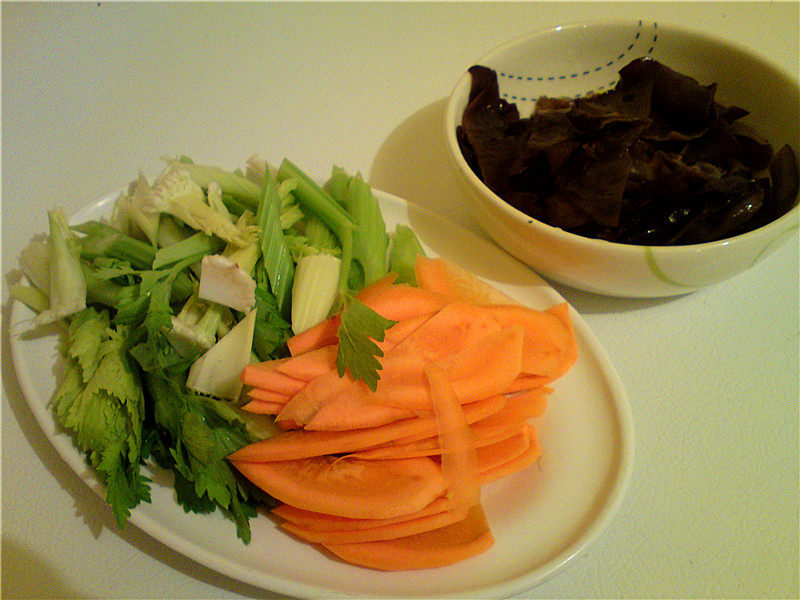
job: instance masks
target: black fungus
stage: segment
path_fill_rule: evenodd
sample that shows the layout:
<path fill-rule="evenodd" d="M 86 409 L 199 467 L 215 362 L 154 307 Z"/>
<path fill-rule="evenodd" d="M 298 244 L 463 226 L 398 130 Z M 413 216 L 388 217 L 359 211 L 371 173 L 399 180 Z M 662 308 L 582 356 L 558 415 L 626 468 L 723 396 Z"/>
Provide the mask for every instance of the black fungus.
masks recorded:
<path fill-rule="evenodd" d="M 539 97 L 533 115 L 521 117 L 516 106 L 501 97 L 495 71 L 480 65 L 471 66 L 471 91 L 456 137 L 466 161 L 485 184 L 508 203 L 536 219 L 577 234 L 616 242 L 655 245 L 679 245 L 714 241 L 755 229 L 785 214 L 797 200 L 799 183 L 797 157 L 788 145 L 776 151 L 750 127 L 740 121 L 749 111 L 738 106 L 723 106 L 715 100 L 716 84 L 704 85 L 652 59 L 636 59 L 620 69 L 620 79 L 612 91 L 575 99 Z"/>

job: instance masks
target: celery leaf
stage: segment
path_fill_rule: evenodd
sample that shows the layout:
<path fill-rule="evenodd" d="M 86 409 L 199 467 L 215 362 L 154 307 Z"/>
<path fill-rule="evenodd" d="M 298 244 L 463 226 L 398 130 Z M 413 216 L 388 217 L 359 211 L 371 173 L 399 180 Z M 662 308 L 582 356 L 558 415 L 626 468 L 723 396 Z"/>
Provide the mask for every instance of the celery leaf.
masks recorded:
<path fill-rule="evenodd" d="M 380 374 L 381 365 L 378 357 L 383 357 L 383 352 L 374 341 L 383 341 L 385 337 L 385 331 L 398 322 L 383 317 L 360 301 L 354 298 L 348 302 L 341 314 L 341 321 L 338 332 L 339 340 L 339 348 L 336 360 L 337 371 L 341 378 L 348 370 L 353 378 L 363 380 L 372 391 L 376 390 Z"/>

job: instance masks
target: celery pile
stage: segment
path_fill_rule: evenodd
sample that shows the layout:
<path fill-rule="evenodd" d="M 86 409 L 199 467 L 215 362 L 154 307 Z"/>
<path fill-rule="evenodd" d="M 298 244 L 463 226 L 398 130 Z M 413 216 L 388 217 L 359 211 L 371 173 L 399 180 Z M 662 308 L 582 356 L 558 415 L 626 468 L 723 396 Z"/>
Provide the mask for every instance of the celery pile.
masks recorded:
<path fill-rule="evenodd" d="M 13 286 L 12 295 L 36 312 L 35 324 L 62 323 L 67 327 L 62 349 L 66 368 L 51 402 L 56 423 L 66 429 L 106 487 L 106 498 L 120 527 L 126 523 L 133 508 L 149 498 L 150 482 L 140 469 L 147 459 L 173 473 L 177 501 L 186 511 L 209 512 L 219 508 L 235 522 L 238 537 L 248 543 L 256 507 L 271 501 L 229 467 L 226 457 L 238 448 L 275 433 L 274 419 L 242 411 L 241 369 L 248 363 L 287 356 L 286 339 L 341 311 L 339 373 L 348 371 L 374 389 L 380 376 L 377 344 L 391 324 L 356 299 L 357 291 L 394 270 L 402 281 L 413 283 L 413 260 L 423 250 L 412 231 L 403 225 L 390 237 L 373 193 L 360 175 L 351 176 L 336 166 L 322 187 L 286 159 L 274 170 L 252 157 L 244 169 L 232 172 L 182 159 L 168 160 L 166 169 L 151 183 L 141 174 L 117 199 L 109 219 L 89 221 L 70 227 L 59 208 L 49 212 L 50 235 L 36 237 L 19 258 L 28 282 Z"/>

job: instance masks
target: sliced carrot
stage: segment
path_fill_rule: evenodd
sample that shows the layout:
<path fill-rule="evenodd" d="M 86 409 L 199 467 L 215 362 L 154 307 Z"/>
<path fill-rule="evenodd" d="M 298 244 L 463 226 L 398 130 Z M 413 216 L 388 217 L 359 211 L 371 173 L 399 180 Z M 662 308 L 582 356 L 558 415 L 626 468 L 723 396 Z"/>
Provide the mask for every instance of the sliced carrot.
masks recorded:
<path fill-rule="evenodd" d="M 279 402 L 257 400 L 253 400 L 243 405 L 242 409 L 255 414 L 261 414 L 276 415 L 283 408 L 284 404 Z"/>
<path fill-rule="evenodd" d="M 353 529 L 320 531 L 320 530 L 307 529 L 290 522 L 281 523 L 282 528 L 308 542 L 326 544 L 339 544 L 356 543 L 389 540 L 437 529 L 464 519 L 468 510 L 462 508 L 448 510 L 416 518 L 400 520 L 391 524 Z"/>
<path fill-rule="evenodd" d="M 481 485 L 485 485 L 494 481 L 517 473 L 529 467 L 540 457 L 542 450 L 533 427 L 529 425 L 529 445 L 526 451 L 511 459 L 506 462 L 479 474 L 479 480 Z"/>
<path fill-rule="evenodd" d="M 434 258 L 418 255 L 415 264 L 415 272 L 418 286 L 452 298 L 479 305 L 504 304 L 517 302 L 513 298 L 457 265 L 444 259 Z"/>
<path fill-rule="evenodd" d="M 420 510 L 409 514 L 390 518 L 376 519 L 349 518 L 301 509 L 287 504 L 282 504 L 272 509 L 272 513 L 284 521 L 288 521 L 304 529 L 319 531 L 338 531 L 359 529 L 389 525 L 415 518 L 427 516 L 453 509 L 453 504 L 451 500 L 443 496 L 435 499 Z"/>
<path fill-rule="evenodd" d="M 242 372 L 241 377 L 242 381 L 245 385 L 260 388 L 292 395 L 297 393 L 305 387 L 307 382 L 289 376 L 276 370 L 276 365 L 264 363 L 253 363 L 246 366 Z"/>
<path fill-rule="evenodd" d="M 534 375 L 522 373 L 504 390 L 504 393 L 511 393 L 530 390 L 536 388 L 542 387 L 553 381 L 553 378 L 540 375 Z"/>
<path fill-rule="evenodd" d="M 528 450 L 530 443 L 529 426 L 523 425 L 516 434 L 498 442 L 482 447 L 476 451 L 477 469 L 478 473 L 485 473 L 493 471 L 502 465 L 516 458 Z"/>
<path fill-rule="evenodd" d="M 449 298 L 435 292 L 408 284 L 402 283 L 383 288 L 363 298 L 362 302 L 370 308 L 385 318 L 396 321 L 404 320 L 426 314 L 433 314 L 442 308 L 449 302 Z"/>
<path fill-rule="evenodd" d="M 561 319 L 546 311 L 539 311 L 517 304 L 500 304 L 487 307 L 504 327 L 515 325 L 522 327 L 524 331 L 524 343 L 523 360 L 521 369 L 523 373 L 543 376 L 555 379 L 565 373 L 574 361 L 571 349 L 573 345 L 572 332 Z"/>
<path fill-rule="evenodd" d="M 275 370 L 286 375 L 306 382 L 323 375 L 334 369 L 339 346 L 336 344 L 329 344 L 291 357 L 275 366 Z"/>
<path fill-rule="evenodd" d="M 427 458 L 381 461 L 367 461 L 329 456 L 319 456 L 302 459 L 259 463 L 230 461 L 240 472 L 257 486 L 279 501 L 308 510 L 355 518 L 389 518 L 412 513 L 422 509 L 445 491 L 445 483 L 440 467 L 432 460 Z"/>
<path fill-rule="evenodd" d="M 292 460 L 329 454 L 340 454 L 362 450 L 405 437 L 418 436 L 417 440 L 433 436 L 437 433 L 435 418 L 408 419 L 377 427 L 338 432 L 332 431 L 312 431 L 298 430 L 286 431 L 274 436 L 245 446 L 230 455 L 229 459 L 240 462 L 268 462 L 284 460 Z M 469 423 L 476 422 L 502 409 L 505 404 L 505 399 L 498 396 L 464 406 L 465 417 Z"/>
<path fill-rule="evenodd" d="M 426 416 L 423 411 L 417 411 L 361 401 L 358 397 L 342 394 L 327 402 L 309 419 L 304 423 L 303 428 L 312 431 L 345 431 L 356 429 L 375 427 L 419 416 Z"/>
<path fill-rule="evenodd" d="M 370 296 L 379 293 L 392 286 L 395 282 L 397 280 L 398 274 L 391 271 L 379 279 L 365 286 L 357 293 L 356 297 L 363 302 L 369 299 Z"/>
<path fill-rule="evenodd" d="M 547 399 L 553 388 L 545 387 L 541 387 L 526 391 L 513 394 L 506 396 L 506 402 L 504 407 L 495 417 L 492 421 L 497 422 L 501 420 L 510 421 L 520 421 L 541 416 L 545 411 L 547 404 Z"/>
<path fill-rule="evenodd" d="M 447 493 L 456 506 L 467 508 L 480 503 L 480 487 L 475 476 L 478 470 L 475 436 L 468 424 L 463 409 L 449 378 L 449 374 L 437 365 L 431 364 L 425 367 L 425 376 L 429 383 L 431 400 L 437 425 L 437 433 L 442 450 L 441 459 L 441 469 L 447 485 Z"/>
<path fill-rule="evenodd" d="M 327 345 L 338 344 L 338 331 L 341 321 L 341 317 L 338 313 L 329 317 L 323 321 L 307 329 L 300 333 L 294 335 L 287 340 L 287 346 L 291 355 L 296 356 Z"/>
<path fill-rule="evenodd" d="M 278 392 L 261 388 L 252 388 L 247 391 L 247 395 L 254 400 L 284 404 L 292 397 L 290 395 L 282 392 Z"/>
<path fill-rule="evenodd" d="M 391 540 L 345 544 L 327 544 L 323 545 L 331 552 L 349 563 L 380 570 L 390 571 L 431 568 L 446 566 L 476 556 L 492 547 L 494 539 L 489 529 L 483 509 L 478 504 L 470 510 L 465 518 L 453 524 L 437 529 Z"/>
<path fill-rule="evenodd" d="M 456 395 L 461 403 L 467 403 L 503 392 L 520 374 L 523 350 L 523 330 L 519 327 L 514 326 L 501 330 L 487 336 L 478 343 L 466 346 L 437 364 L 446 371 Z"/>
<path fill-rule="evenodd" d="M 565 368 L 564 372 L 577 361 L 578 353 L 576 339 L 574 333 L 574 327 L 570 313 L 569 305 L 564 302 L 547 309 L 548 313 L 553 315 L 563 323 L 570 333 L 569 343 L 566 350 L 565 363 Z"/>

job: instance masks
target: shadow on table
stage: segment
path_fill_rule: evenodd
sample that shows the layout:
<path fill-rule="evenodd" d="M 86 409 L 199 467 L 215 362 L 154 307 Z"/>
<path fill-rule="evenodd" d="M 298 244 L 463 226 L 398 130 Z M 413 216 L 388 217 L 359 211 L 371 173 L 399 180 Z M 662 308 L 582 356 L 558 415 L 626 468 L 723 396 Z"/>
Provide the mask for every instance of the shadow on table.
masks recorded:
<path fill-rule="evenodd" d="M 133 525 L 128 525 L 120 532 L 108 506 L 62 459 L 41 429 L 26 399 L 14 368 L 12 359 L 9 327 L 5 326 L 2 330 L 1 344 L 3 389 L 11 410 L 25 438 L 45 467 L 74 500 L 75 514 L 81 517 L 95 538 L 99 537 L 104 529 L 113 533 L 129 544 L 188 577 L 244 597 L 266 599 L 286 597 L 236 580 L 204 566 L 164 545 Z M 31 556 L 31 551 L 4 538 L 2 553 L 3 583 L 3 597 L 13 598 L 15 592 L 23 593 L 23 597 L 30 597 L 31 590 L 37 592 L 37 597 L 48 598 L 72 598 L 83 596 L 74 590 L 67 590 L 57 573 L 42 579 L 40 587 L 24 582 L 25 576 L 40 572 L 48 573 L 47 568 L 39 557 Z M 2 306 L 2 323 L 10 323 L 10 300 Z M 16 579 L 18 585 L 8 585 Z"/>
<path fill-rule="evenodd" d="M 447 99 L 443 98 L 423 107 L 399 124 L 388 136 L 377 152 L 369 173 L 368 180 L 373 187 L 413 202 L 443 217 L 459 219 L 463 225 L 485 239 L 490 240 L 467 216 L 470 208 L 459 203 L 468 202 L 461 194 L 448 154 L 444 133 L 444 117 Z M 628 299 L 611 297 L 585 292 L 552 282 L 547 282 L 581 314 L 601 314 L 645 309 L 668 302 L 672 298 L 642 299 Z"/>

